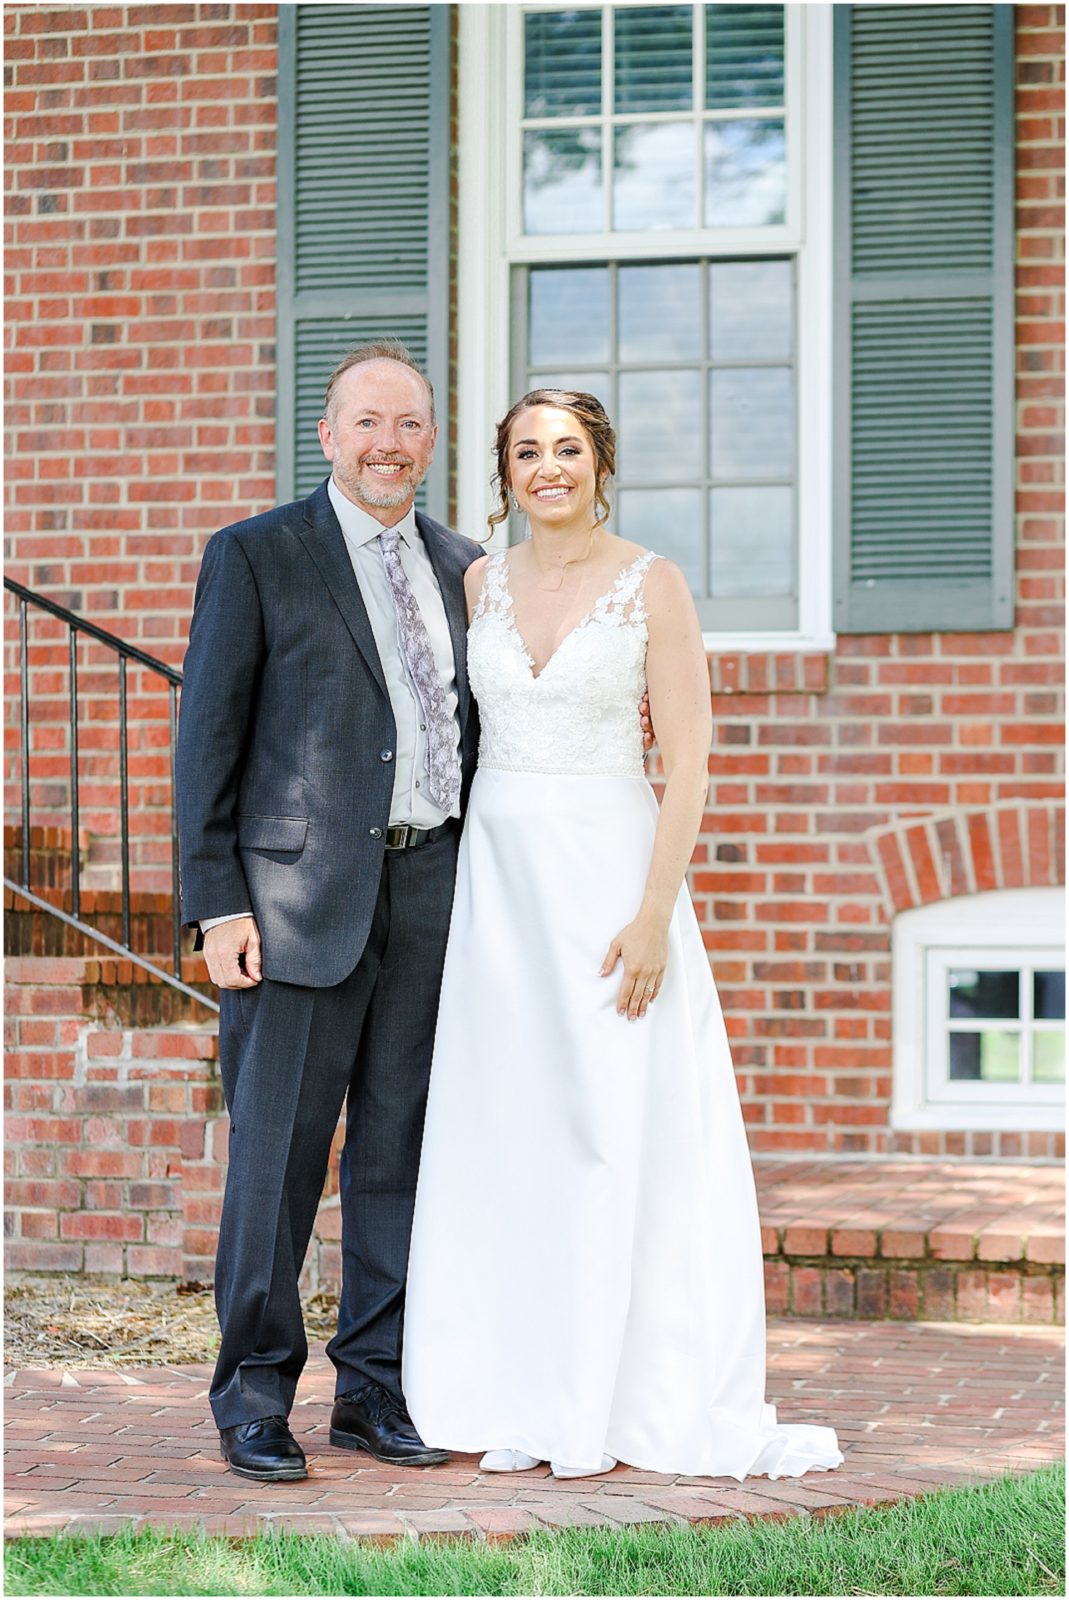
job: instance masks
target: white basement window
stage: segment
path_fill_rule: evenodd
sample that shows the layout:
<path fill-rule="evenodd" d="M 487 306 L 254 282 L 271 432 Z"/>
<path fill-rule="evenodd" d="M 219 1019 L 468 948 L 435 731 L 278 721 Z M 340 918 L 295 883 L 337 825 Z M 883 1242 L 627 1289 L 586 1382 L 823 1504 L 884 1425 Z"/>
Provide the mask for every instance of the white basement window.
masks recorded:
<path fill-rule="evenodd" d="M 1052 1130 L 1064 1125 L 1065 1019 L 1064 893 L 1056 888 L 981 893 L 906 912 L 896 919 L 894 938 L 895 1073 L 892 1127 L 901 1128 Z"/>

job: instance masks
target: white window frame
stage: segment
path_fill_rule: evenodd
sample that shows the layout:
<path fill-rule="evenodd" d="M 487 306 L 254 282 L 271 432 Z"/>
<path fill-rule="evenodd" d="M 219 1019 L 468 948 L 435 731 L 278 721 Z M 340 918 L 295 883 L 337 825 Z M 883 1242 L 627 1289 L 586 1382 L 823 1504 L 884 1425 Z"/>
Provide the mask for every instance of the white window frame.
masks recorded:
<path fill-rule="evenodd" d="M 548 237 L 522 235 L 522 6 L 469 3 L 460 7 L 458 206 L 457 527 L 470 536 L 483 539 L 493 500 L 488 482 L 495 425 L 513 400 L 510 372 L 510 285 L 513 266 L 582 259 L 649 260 L 743 252 L 795 256 L 797 267 L 796 335 L 798 566 L 798 626 L 793 630 L 705 634 L 706 650 L 825 652 L 833 648 L 831 511 L 832 499 L 832 5 L 786 5 L 786 101 L 789 132 L 786 221 L 759 229 L 708 229 Z M 486 548 L 503 548 L 508 533 L 500 526 Z M 596 0 L 572 0 L 572 9 L 592 7 Z"/>
<path fill-rule="evenodd" d="M 1060 1131 L 1065 1125 L 1063 1085 L 950 1080 L 946 1069 L 948 1026 L 945 1009 L 945 976 L 950 967 L 1018 969 L 1064 965 L 1065 896 L 1058 887 L 986 892 L 945 901 L 901 913 L 895 920 L 893 936 L 893 1005 L 894 1069 L 891 1123 L 893 1129 Z M 1028 1024 L 1007 1020 L 992 1026 L 1020 1032 Z"/>

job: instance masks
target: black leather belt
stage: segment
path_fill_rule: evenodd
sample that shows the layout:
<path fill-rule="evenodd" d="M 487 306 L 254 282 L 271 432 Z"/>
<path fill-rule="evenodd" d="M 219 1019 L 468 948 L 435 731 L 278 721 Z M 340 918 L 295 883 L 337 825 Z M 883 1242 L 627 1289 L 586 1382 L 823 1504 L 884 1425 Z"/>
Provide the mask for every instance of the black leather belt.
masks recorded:
<path fill-rule="evenodd" d="M 445 823 L 430 829 L 419 829 L 412 825 L 395 825 L 387 828 L 385 834 L 385 848 L 390 851 L 416 847 L 434 842 L 443 836 L 455 826 L 455 819 L 448 819 Z"/>

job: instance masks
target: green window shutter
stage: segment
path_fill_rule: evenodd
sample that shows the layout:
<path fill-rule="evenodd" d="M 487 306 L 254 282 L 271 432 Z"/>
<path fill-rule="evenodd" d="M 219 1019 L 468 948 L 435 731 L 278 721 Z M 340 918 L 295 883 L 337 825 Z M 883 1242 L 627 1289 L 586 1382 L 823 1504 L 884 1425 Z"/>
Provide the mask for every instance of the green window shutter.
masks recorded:
<path fill-rule="evenodd" d="M 997 629 L 1013 624 L 1013 6 L 1010 5 L 836 5 L 835 9 L 835 627 L 843 632 Z"/>
<path fill-rule="evenodd" d="M 434 461 L 418 498 L 428 513 L 447 520 L 450 92 L 452 6 L 303 4 L 279 6 L 278 313 L 277 489 L 283 501 L 309 492 L 328 472 L 316 432 L 328 372 L 349 348 L 370 338 L 397 337 L 428 371 L 438 400 L 439 434 Z"/>

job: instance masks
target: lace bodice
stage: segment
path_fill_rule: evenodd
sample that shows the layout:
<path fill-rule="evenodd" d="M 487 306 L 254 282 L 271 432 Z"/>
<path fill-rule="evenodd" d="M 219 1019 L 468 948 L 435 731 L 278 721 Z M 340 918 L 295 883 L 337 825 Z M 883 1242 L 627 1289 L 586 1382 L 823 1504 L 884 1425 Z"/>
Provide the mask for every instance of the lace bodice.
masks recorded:
<path fill-rule="evenodd" d="M 536 678 L 533 660 L 515 624 L 505 551 L 490 556 L 468 636 L 468 675 L 479 705 L 481 728 L 479 763 L 484 768 L 550 773 L 616 775 L 643 775 L 642 735 L 638 707 L 645 685 L 647 633 L 643 589 L 645 576 L 656 555 L 648 551 L 624 568 L 610 588 L 559 645 Z"/>

